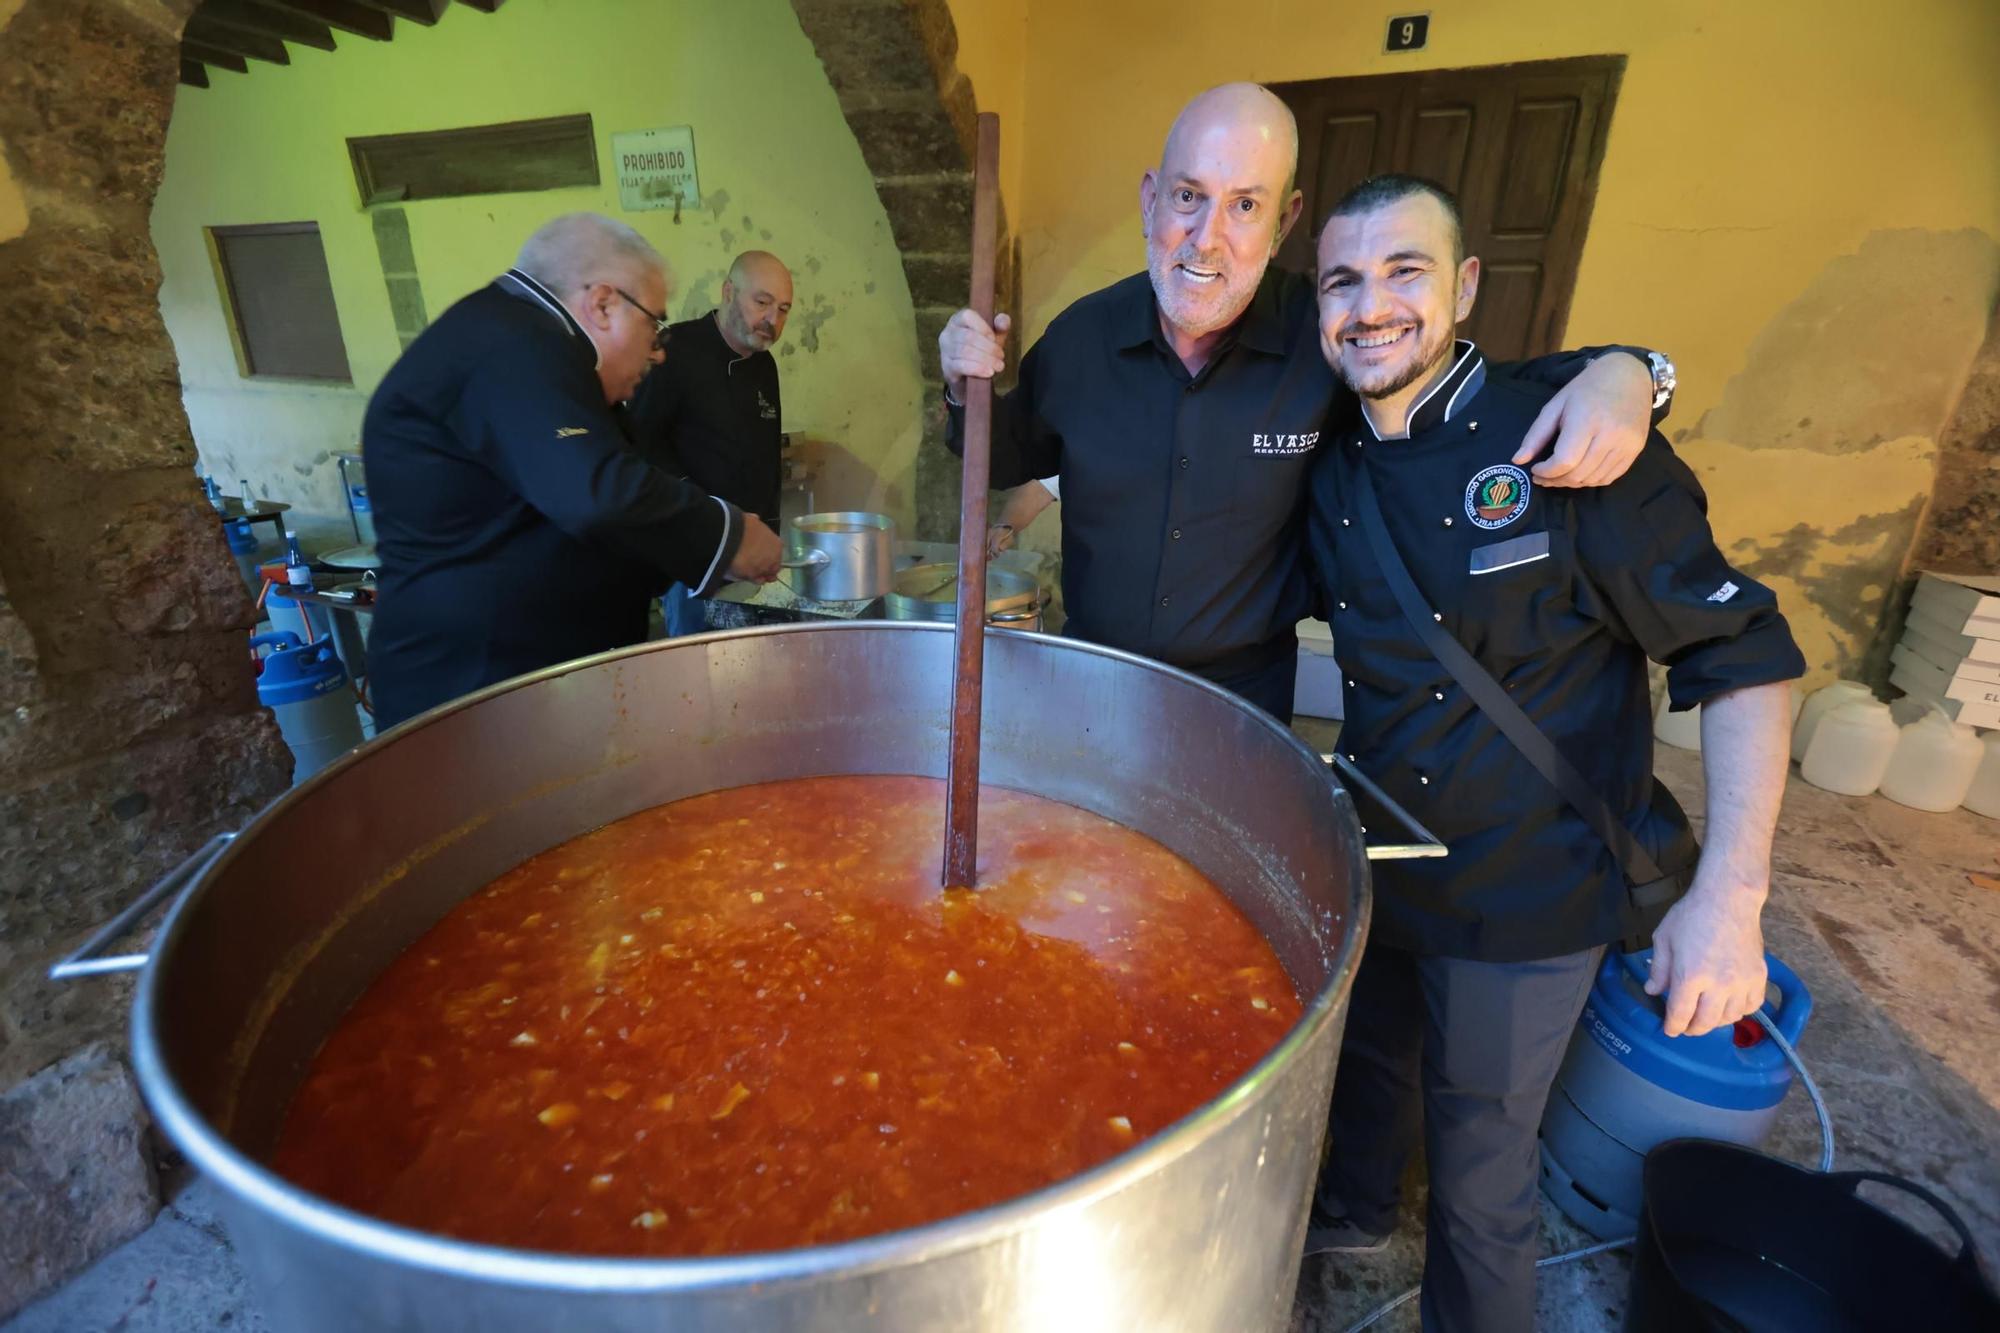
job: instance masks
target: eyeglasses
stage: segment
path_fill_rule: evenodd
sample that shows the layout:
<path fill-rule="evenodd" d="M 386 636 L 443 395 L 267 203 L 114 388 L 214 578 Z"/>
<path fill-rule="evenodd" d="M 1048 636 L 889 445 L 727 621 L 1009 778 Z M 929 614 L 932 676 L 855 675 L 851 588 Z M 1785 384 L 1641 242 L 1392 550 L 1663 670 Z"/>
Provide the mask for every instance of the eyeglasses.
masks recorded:
<path fill-rule="evenodd" d="M 655 326 L 654 348 L 664 351 L 671 337 L 670 322 L 665 315 L 653 312 L 621 288 L 613 287 L 614 291 L 625 301 L 646 316 Z"/>

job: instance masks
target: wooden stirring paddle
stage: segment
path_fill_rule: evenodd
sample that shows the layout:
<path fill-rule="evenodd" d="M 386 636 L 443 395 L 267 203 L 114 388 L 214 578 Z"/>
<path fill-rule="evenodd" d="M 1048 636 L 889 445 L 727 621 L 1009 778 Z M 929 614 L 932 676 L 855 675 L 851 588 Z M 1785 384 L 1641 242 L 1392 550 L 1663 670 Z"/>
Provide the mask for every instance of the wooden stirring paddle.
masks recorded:
<path fill-rule="evenodd" d="M 942 882 L 946 888 L 975 886 L 986 587 L 986 537 L 991 434 L 992 380 L 968 376 L 965 383 L 964 435 L 956 617 L 956 638 Z M 984 112 L 977 117 L 974 182 L 970 308 L 990 326 L 994 318 L 994 286 L 997 226 L 998 116 Z"/>

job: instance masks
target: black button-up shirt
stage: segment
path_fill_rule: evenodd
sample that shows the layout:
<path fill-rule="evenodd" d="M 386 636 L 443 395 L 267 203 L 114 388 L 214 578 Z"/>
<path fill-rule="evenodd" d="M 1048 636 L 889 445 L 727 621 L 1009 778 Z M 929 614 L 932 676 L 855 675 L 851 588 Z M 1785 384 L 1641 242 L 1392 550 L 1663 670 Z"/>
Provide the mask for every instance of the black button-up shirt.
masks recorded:
<path fill-rule="evenodd" d="M 1060 475 L 1065 634 L 1146 655 L 1215 678 L 1247 672 L 1296 651 L 1294 624 L 1312 610 L 1302 558 L 1305 481 L 1323 430 L 1356 418 L 1354 399 L 1328 368 L 1320 351 L 1315 296 L 1309 278 L 1273 269 L 1267 271 L 1248 310 L 1198 375 L 1190 375 L 1165 339 L 1149 277 L 1142 272 L 1079 300 L 1058 316 L 1020 362 L 1017 387 L 995 401 L 991 477 L 995 488 Z M 1561 385 L 1582 369 L 1597 349 L 1527 362 L 1520 372 Z M 963 411 L 952 410 L 950 447 L 962 450 Z"/>
<path fill-rule="evenodd" d="M 370 399 L 361 430 L 381 564 L 381 592 L 369 646 L 377 725 L 383 728 L 490 683 L 559 662 L 644 641 L 649 599 L 677 579 L 699 588 L 718 580 L 741 540 L 741 513 L 641 460 L 605 402 L 592 342 L 554 295 L 528 275 L 513 271 L 455 304 L 417 338 L 390 369 Z"/>
<path fill-rule="evenodd" d="M 1558 956 L 1630 936 L 1647 926 L 1611 850 L 1461 690 L 1411 629 L 1375 564 L 1351 498 L 1356 471 L 1366 467 L 1404 564 L 1445 625 L 1600 792 L 1645 848 L 1671 870 L 1685 860 L 1686 816 L 1653 777 L 1647 658 L 1666 663 L 1673 706 L 1685 709 L 1722 692 L 1799 677 L 1805 665 L 1771 591 L 1728 564 L 1710 533 L 1700 484 L 1657 432 L 1626 476 L 1600 489 L 1548 490 L 1508 461 L 1551 391 L 1487 371 L 1475 347 L 1461 341 L 1453 368 L 1411 414 L 1409 439 L 1378 440 L 1365 421 L 1331 441 L 1312 471 L 1309 542 L 1343 676 L 1343 752 L 1450 847 L 1448 858 L 1376 863 L 1374 939 L 1398 948 L 1499 962 Z"/>
<path fill-rule="evenodd" d="M 726 343 L 714 313 L 671 326 L 664 362 L 651 371 L 632 400 L 629 417 L 634 442 L 646 459 L 777 527 L 782 474 L 781 402 L 776 361 L 767 350 L 741 357 Z"/>

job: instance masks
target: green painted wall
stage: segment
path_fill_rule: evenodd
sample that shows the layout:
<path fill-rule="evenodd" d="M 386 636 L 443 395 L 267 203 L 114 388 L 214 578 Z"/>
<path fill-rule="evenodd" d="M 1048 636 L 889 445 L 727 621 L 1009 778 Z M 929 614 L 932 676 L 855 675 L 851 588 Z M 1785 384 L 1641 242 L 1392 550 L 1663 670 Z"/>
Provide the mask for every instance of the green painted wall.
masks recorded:
<path fill-rule="evenodd" d="M 308 541 L 338 545 L 347 523 L 331 454 L 354 449 L 367 396 L 400 350 L 370 215 L 361 208 L 345 143 L 348 138 L 589 112 L 595 118 L 600 187 L 415 202 L 405 206 L 425 305 L 432 317 L 506 267 L 526 234 L 551 215 L 594 208 L 634 224 L 663 251 L 675 271 L 671 314 L 684 319 L 712 307 L 732 254 L 753 245 L 774 250 L 796 273 L 796 308 L 778 352 L 787 427 L 822 442 L 821 506 L 886 510 L 907 523 L 922 400 L 911 301 L 885 213 L 823 71 L 786 0 L 515 0 L 491 16 L 454 4 L 431 29 L 400 21 L 389 44 L 341 34 L 335 53 L 292 45 L 290 67 L 253 64 L 248 76 L 213 70 L 211 89 L 179 89 L 152 226 L 163 272 L 160 303 L 180 360 L 185 401 L 203 463 L 228 482 L 247 477 L 260 493 L 295 504 Z M 239 374 L 204 227 L 301 220 L 319 223 L 354 379 L 352 388 L 246 379 Z M 671 211 L 620 212 L 609 142 L 614 130 L 693 125 L 704 205 L 673 223 Z"/>

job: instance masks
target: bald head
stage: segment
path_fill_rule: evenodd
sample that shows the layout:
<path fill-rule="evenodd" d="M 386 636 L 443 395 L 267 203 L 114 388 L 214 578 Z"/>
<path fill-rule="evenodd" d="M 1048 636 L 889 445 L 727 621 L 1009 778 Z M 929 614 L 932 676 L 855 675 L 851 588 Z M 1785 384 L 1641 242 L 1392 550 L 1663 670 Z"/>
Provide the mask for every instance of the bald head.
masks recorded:
<path fill-rule="evenodd" d="M 1148 266 L 1162 320 L 1176 344 L 1218 334 L 1239 319 L 1251 303 L 1269 261 L 1300 213 L 1303 201 L 1293 187 L 1297 157 L 1297 127 L 1292 113 L 1278 97 L 1259 85 L 1235 82 L 1207 90 L 1183 108 L 1166 137 L 1159 166 L 1142 178 L 1140 199 L 1148 252 Z"/>
<path fill-rule="evenodd" d="M 722 289 L 722 303 L 717 312 L 718 323 L 726 342 L 742 357 L 770 348 L 780 338 L 793 301 L 793 281 L 789 270 L 774 254 L 756 249 L 736 256 Z"/>
<path fill-rule="evenodd" d="M 1297 122 L 1289 107 L 1267 88 L 1255 83 L 1229 83 L 1212 88 L 1195 97 L 1178 114 L 1163 146 L 1160 171 L 1163 176 L 1182 163 L 1221 151 L 1240 161 L 1251 157 L 1285 164 L 1281 192 L 1289 192 L 1295 178 L 1298 147 Z"/>

